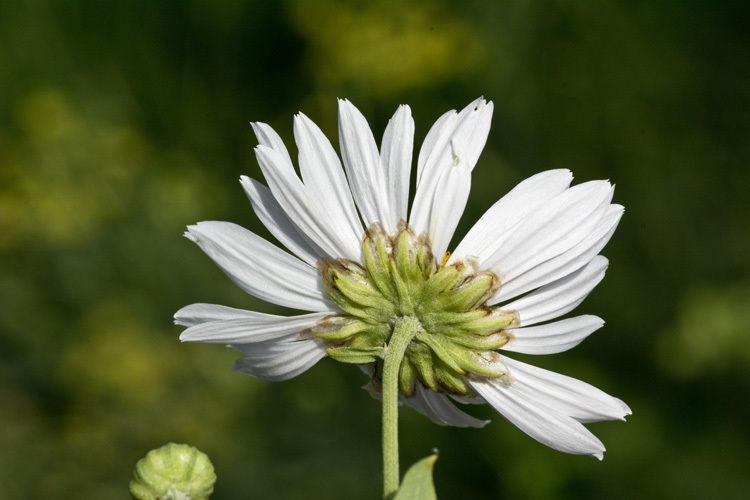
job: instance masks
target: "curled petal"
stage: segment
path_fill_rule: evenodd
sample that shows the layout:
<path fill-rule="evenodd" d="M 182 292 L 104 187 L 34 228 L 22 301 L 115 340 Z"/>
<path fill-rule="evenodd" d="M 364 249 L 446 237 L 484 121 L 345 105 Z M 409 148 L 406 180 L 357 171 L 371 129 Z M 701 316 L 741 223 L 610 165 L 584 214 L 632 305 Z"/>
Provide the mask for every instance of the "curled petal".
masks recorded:
<path fill-rule="evenodd" d="M 232 343 L 236 344 L 251 343 L 282 339 L 299 339 L 300 332 L 313 326 L 330 313 L 321 312 L 304 315 L 288 317 L 259 313 L 255 313 L 254 317 L 249 317 L 212 321 L 192 326 L 184 330 L 179 339 L 183 341 L 213 343 Z"/>
<path fill-rule="evenodd" d="M 410 397 L 404 397 L 402 398 L 408 405 L 429 418 L 435 423 L 439 425 L 446 425 L 460 427 L 469 427 L 480 428 L 485 426 L 489 421 L 475 418 L 458 409 L 445 395 L 437 393 L 429 389 L 424 387 L 420 384 L 416 384 L 415 394 Z"/>
<path fill-rule="evenodd" d="M 264 313 L 239 309 L 221 305 L 201 303 L 197 303 L 183 307 L 174 314 L 175 324 L 190 327 L 209 322 L 239 319 L 252 319 L 264 316 Z"/>
<path fill-rule="evenodd" d="M 287 380 L 296 376 L 310 368 L 321 359 L 326 356 L 326 348 L 324 343 L 318 339 L 310 339 L 306 340 L 283 340 L 279 341 L 275 340 L 257 343 L 243 344 L 233 344 L 229 346 L 245 353 L 247 357 L 237 359 L 232 370 L 253 376 L 268 381 L 278 381 Z"/>

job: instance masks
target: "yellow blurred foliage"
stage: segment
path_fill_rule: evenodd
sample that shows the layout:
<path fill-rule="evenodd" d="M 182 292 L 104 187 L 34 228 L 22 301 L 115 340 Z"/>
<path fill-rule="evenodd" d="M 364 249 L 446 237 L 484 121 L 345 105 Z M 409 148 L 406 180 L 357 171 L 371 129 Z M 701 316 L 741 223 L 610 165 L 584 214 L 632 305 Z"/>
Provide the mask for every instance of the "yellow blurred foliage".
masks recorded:
<path fill-rule="evenodd" d="M 408 89 L 426 87 L 461 78 L 479 66 L 484 57 L 484 50 L 478 37 L 463 20 L 452 17 L 441 5 L 427 2 L 397 2 L 385 0 L 376 2 L 349 2 L 338 0 L 297 0 L 291 4 L 290 13 L 293 22 L 300 34 L 310 42 L 308 66 L 322 85 L 350 84 L 374 95 L 389 96 Z"/>
<path fill-rule="evenodd" d="M 73 389 L 77 397 L 90 402 L 115 399 L 124 405 L 145 406 L 154 404 L 165 395 L 172 376 L 173 367 L 170 363 L 168 354 L 175 343 L 174 339 L 164 335 L 149 335 L 149 328 L 144 325 L 136 307 L 132 307 L 124 300 L 104 302 L 94 305 L 81 322 L 81 337 L 63 353 L 60 375 L 67 385 Z"/>
<path fill-rule="evenodd" d="M 16 107 L 15 117 L 16 135 L 0 134 L 0 225 L 0 251 L 25 245 L 35 246 L 66 247 L 83 244 L 91 238 L 102 225 L 118 217 L 132 217 L 137 215 L 138 205 L 145 202 L 146 216 L 157 226 L 169 225 L 178 231 L 184 223 L 198 217 L 207 205 L 223 204 L 221 196 L 201 196 L 213 188 L 200 165 L 183 151 L 158 151 L 142 133 L 129 124 L 109 121 L 94 112 L 90 116 L 74 104 L 66 94 L 53 88 L 30 92 Z"/>
<path fill-rule="evenodd" d="M 5 180 L 0 190 L 0 224 L 4 229 L 0 241 L 0 249 L 27 243 L 67 246 L 88 237 L 102 221 L 121 210 L 126 200 L 128 188 L 149 153 L 149 146 L 138 132 L 125 125 L 102 124 L 85 116 L 64 93 L 52 88 L 31 93 L 16 106 L 16 124 L 19 130 L 19 137 L 5 139 L 0 164 Z"/>

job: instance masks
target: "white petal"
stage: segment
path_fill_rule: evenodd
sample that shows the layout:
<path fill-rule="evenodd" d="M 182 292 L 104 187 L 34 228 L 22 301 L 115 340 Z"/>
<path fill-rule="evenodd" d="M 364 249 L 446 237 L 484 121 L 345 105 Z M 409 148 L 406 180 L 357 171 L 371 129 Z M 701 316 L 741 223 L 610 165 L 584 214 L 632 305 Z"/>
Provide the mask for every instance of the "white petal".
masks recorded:
<path fill-rule="evenodd" d="M 470 396 L 466 396 L 450 395 L 451 398 L 458 402 L 462 404 L 471 404 L 475 405 L 484 404 L 488 404 L 482 397 L 475 395 Z"/>
<path fill-rule="evenodd" d="M 346 178 L 339 159 L 330 142 L 319 128 L 308 118 L 301 113 L 295 117 L 294 126 L 295 139 L 298 146 L 300 171 L 303 181 L 311 200 L 322 208 L 328 219 L 332 220 L 342 230 L 346 230 L 348 239 L 359 241 L 364 233 L 363 228 L 358 216 Z"/>
<path fill-rule="evenodd" d="M 454 165 L 454 158 L 452 142 L 456 138 L 465 148 L 464 158 L 470 171 L 472 170 L 486 142 L 492 115 L 493 105 L 480 98 L 473 102 L 458 114 L 452 112 L 444 114 L 433 127 L 424 142 L 418 160 L 418 177 L 416 191 L 409 222 L 417 233 L 429 231 L 431 218 L 436 197 L 436 189 L 444 171 Z"/>
<path fill-rule="evenodd" d="M 287 149 L 279 135 L 267 124 L 259 122 L 251 123 L 251 125 L 260 145 L 265 146 L 277 152 L 285 163 L 291 168 L 293 169 L 292 161 Z"/>
<path fill-rule="evenodd" d="M 386 189 L 389 200 L 388 204 L 390 208 L 390 219 L 382 222 L 387 232 L 394 235 L 400 220 L 408 221 L 408 207 L 409 189 L 414 133 L 414 123 L 409 106 L 401 105 L 389 122 L 384 133 L 381 146 L 381 163 L 386 176 Z"/>
<path fill-rule="evenodd" d="M 613 234 L 623 213 L 623 207 L 615 204 L 608 207 L 604 216 L 594 230 L 580 242 L 568 250 L 546 261 L 537 264 L 527 269 L 519 270 L 520 274 L 514 278 L 503 283 L 502 287 L 488 303 L 495 304 L 527 292 L 566 275 L 580 268 L 587 263 L 602 250 Z"/>
<path fill-rule="evenodd" d="M 287 338 L 293 338 L 300 339 L 300 332 L 315 325 L 319 321 L 330 314 L 323 312 L 290 317 L 259 313 L 255 313 L 255 317 L 248 317 L 213 321 L 193 326 L 183 331 L 179 338 L 183 341 L 213 343 L 250 343 Z"/>
<path fill-rule="evenodd" d="M 356 239 L 352 237 L 348 226 L 343 226 L 329 219 L 321 209 L 308 194 L 307 190 L 290 165 L 275 151 L 260 144 L 255 150 L 258 161 L 265 178 L 274 197 L 287 215 L 306 236 L 307 240 L 315 243 L 328 257 L 335 258 L 341 257 L 358 261 L 361 255 L 361 236 Z"/>
<path fill-rule="evenodd" d="M 578 421 L 554 410 L 550 407 L 533 399 L 529 399 L 523 391 L 519 391 L 515 383 L 506 385 L 498 379 L 469 381 L 472 388 L 482 397 L 500 414 L 526 434 L 543 444 L 559 451 L 574 454 L 591 455 L 603 459 L 604 445 Z"/>
<path fill-rule="evenodd" d="M 221 305 L 202 303 L 197 303 L 183 307 L 174 314 L 175 324 L 189 327 L 209 322 L 229 320 L 233 319 L 256 318 L 265 315 L 262 313 L 229 307 Z"/>
<path fill-rule="evenodd" d="M 504 283 L 514 279 L 525 271 L 557 256 L 574 247 L 594 232 L 607 211 L 613 192 L 612 186 L 606 181 L 592 181 L 572 187 L 550 200 L 533 213 L 518 223 L 514 229 L 510 230 L 507 238 L 494 254 L 485 260 L 484 265 L 502 273 Z"/>
<path fill-rule="evenodd" d="M 339 99 L 339 131 L 341 152 L 354 199 L 367 227 L 376 222 L 390 221 L 390 209 L 388 205 L 388 195 L 386 191 L 385 176 L 381 164 L 378 150 L 370 128 L 365 118 L 358 109 L 347 100 Z"/>
<path fill-rule="evenodd" d="M 253 207 L 255 213 L 263 224 L 275 238 L 298 257 L 310 265 L 315 266 L 318 259 L 325 254 L 321 250 L 316 248 L 305 239 L 283 210 L 268 188 L 255 180 L 245 176 L 241 176 L 241 183 Z"/>
<path fill-rule="evenodd" d="M 469 427 L 480 428 L 485 426 L 490 420 L 481 420 L 471 416 L 460 410 L 443 394 L 439 394 L 417 383 L 415 394 L 411 397 L 404 397 L 403 400 L 409 405 L 438 425 L 447 425 L 459 427 Z"/>
<path fill-rule="evenodd" d="M 234 344 L 230 346 L 243 352 L 249 356 L 237 360 L 234 365 L 233 370 L 270 381 L 278 381 L 287 380 L 296 376 L 310 368 L 321 359 L 326 356 L 326 346 L 320 339 L 311 339 L 309 340 L 281 341 L 271 341 L 249 344 Z"/>
<path fill-rule="evenodd" d="M 237 225 L 225 222 L 208 221 L 189 227 L 186 236 L 199 245 L 204 252 L 239 286 L 248 293 L 269 302 L 297 309 L 312 311 L 333 311 L 335 307 L 328 298 L 323 288 L 318 271 L 251 232 Z"/>
<path fill-rule="evenodd" d="M 558 412 L 584 423 L 608 420 L 624 420 L 624 416 L 632 414 L 630 408 L 621 400 L 609 395 L 597 388 L 580 380 L 514 360 L 503 356 L 502 361 L 509 369 L 515 381 L 512 385 L 520 397 L 524 397 L 548 406 Z"/>
<path fill-rule="evenodd" d="M 439 261 L 446 251 L 465 208 L 469 196 L 471 185 L 471 172 L 463 157 L 455 156 L 455 165 L 443 173 L 437 188 L 431 218 L 429 235 L 432 242 L 432 251 Z"/>
<path fill-rule="evenodd" d="M 562 352 L 572 348 L 579 344 L 589 335 L 604 325 L 603 319 L 590 315 L 584 315 L 537 326 L 511 329 L 506 332 L 512 335 L 510 341 L 501 348 L 502 350 L 530 354 L 552 354 Z"/>
<path fill-rule="evenodd" d="M 603 278 L 609 262 L 604 256 L 598 255 L 588 264 L 577 271 L 540 288 L 517 300 L 503 306 L 503 309 L 518 311 L 521 326 L 528 326 L 561 316 L 572 310 L 581 303 L 584 299 Z"/>
<path fill-rule="evenodd" d="M 461 112 L 466 113 L 464 119 L 457 129 L 452 141 L 459 140 L 464 146 L 464 151 L 465 159 L 470 169 L 474 169 L 485 146 L 489 134 L 494 107 L 492 102 L 486 102 L 477 100 L 473 107 L 469 106 Z"/>
<path fill-rule="evenodd" d="M 521 182 L 492 206 L 475 224 L 456 248 L 452 255 L 452 260 L 469 256 L 477 257 L 481 266 L 485 258 L 493 254 L 504 241 L 509 232 L 516 224 L 550 200 L 568 188 L 573 177 L 569 170 L 559 169 L 539 173 Z"/>
<path fill-rule="evenodd" d="M 432 171 L 426 172 L 426 168 L 435 168 L 438 164 L 433 161 L 428 164 L 428 161 L 436 149 L 444 147 L 448 144 L 452 133 L 459 122 L 454 118 L 458 115 L 455 110 L 450 110 L 439 117 L 428 132 L 422 144 L 418 157 L 417 184 L 421 184 L 424 175 L 432 175 Z"/>

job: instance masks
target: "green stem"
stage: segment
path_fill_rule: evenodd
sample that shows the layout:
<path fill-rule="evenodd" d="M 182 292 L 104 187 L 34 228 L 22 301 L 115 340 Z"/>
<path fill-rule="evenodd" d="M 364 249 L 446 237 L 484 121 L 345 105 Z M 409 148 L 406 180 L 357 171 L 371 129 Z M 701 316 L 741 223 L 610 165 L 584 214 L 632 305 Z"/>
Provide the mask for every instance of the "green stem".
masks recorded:
<path fill-rule="evenodd" d="M 398 384 L 400 367 L 407 347 L 419 330 L 419 323 L 417 319 L 412 317 L 402 317 L 396 320 L 393 332 L 385 351 L 382 379 L 382 448 L 383 458 L 384 498 L 389 499 L 394 496 L 399 487 L 400 476 L 399 467 L 398 438 L 398 409 L 399 389 Z"/>

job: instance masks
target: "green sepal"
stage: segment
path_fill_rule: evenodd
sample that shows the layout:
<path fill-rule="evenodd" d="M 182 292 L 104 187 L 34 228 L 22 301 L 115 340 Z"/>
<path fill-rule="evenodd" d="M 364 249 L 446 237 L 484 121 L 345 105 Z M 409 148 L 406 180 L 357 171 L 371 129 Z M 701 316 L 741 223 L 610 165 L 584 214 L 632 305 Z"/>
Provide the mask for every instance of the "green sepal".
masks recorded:
<path fill-rule="evenodd" d="M 325 318 L 312 327 L 305 330 L 299 334 L 304 338 L 314 337 L 333 342 L 342 342 L 347 340 L 355 335 L 361 334 L 373 326 L 350 316 L 342 316 L 338 315 Z"/>
<path fill-rule="evenodd" d="M 377 347 L 385 345 L 391 332 L 390 328 L 386 325 L 375 324 L 377 325 L 369 325 L 367 329 L 363 330 L 361 334 L 355 336 L 348 342 L 348 347 L 354 348 Z"/>
<path fill-rule="evenodd" d="M 491 335 L 477 335 L 469 333 L 464 333 L 452 335 L 445 335 L 447 341 L 454 344 L 460 348 L 466 348 L 476 350 L 493 350 L 498 349 L 508 343 L 510 336 L 506 333 L 501 331 Z"/>
<path fill-rule="evenodd" d="M 471 311 L 460 313 L 443 312 L 423 313 L 421 317 L 424 329 L 432 333 L 443 335 L 453 338 L 467 334 L 482 336 L 488 336 L 507 328 L 518 319 L 517 313 L 488 308 L 479 308 Z"/>
<path fill-rule="evenodd" d="M 407 471 L 403 479 L 401 486 L 393 498 L 393 500 L 436 500 L 436 494 L 433 482 L 433 468 L 438 456 L 437 450 L 433 454 L 413 464 Z"/>
<path fill-rule="evenodd" d="M 498 372 L 490 368 L 490 363 L 474 351 L 462 349 L 456 349 L 455 354 L 455 360 L 464 370 L 488 377 L 498 377 L 504 375 L 506 372 Z"/>
<path fill-rule="evenodd" d="M 468 395 L 471 391 L 469 387 L 466 384 L 463 377 L 458 374 L 446 365 L 442 360 L 438 359 L 435 364 L 435 372 L 438 378 L 440 390 L 438 392 L 460 395 Z"/>
<path fill-rule="evenodd" d="M 490 335 L 499 331 L 513 326 L 514 322 L 518 323 L 518 313 L 515 312 L 503 311 L 496 309 L 483 309 L 481 308 L 477 311 L 491 311 L 490 315 L 486 313 L 483 316 L 457 324 L 456 327 L 462 331 L 478 335 Z"/>
<path fill-rule="evenodd" d="M 385 351 L 383 347 L 339 347 L 335 348 L 330 348 L 326 350 L 328 356 L 340 362 L 352 364 L 364 364 L 373 363 L 379 360 L 383 359 Z"/>
<path fill-rule="evenodd" d="M 408 359 L 404 359 L 399 369 L 399 389 L 402 394 L 409 396 L 413 395 L 416 388 L 416 373 L 414 368 Z"/>
<path fill-rule="evenodd" d="M 497 288 L 497 279 L 493 274 L 487 273 L 478 273 L 465 282 L 442 293 L 437 296 L 434 303 L 434 309 L 446 312 L 462 312 L 472 310 L 489 298 L 494 290 Z"/>
<path fill-rule="evenodd" d="M 344 267 L 345 272 L 341 272 L 337 275 L 334 285 L 349 300 L 357 304 L 372 308 L 381 308 L 385 306 L 391 310 L 392 305 L 378 292 L 359 266 L 353 263 L 347 263 L 348 265 Z"/>
<path fill-rule="evenodd" d="M 457 325 L 461 325 L 484 318 L 492 312 L 482 308 L 459 313 L 455 312 L 422 312 L 420 317 L 426 331 L 434 331 L 438 328 L 445 327 L 453 328 Z"/>
<path fill-rule="evenodd" d="M 385 244 L 385 237 L 380 226 L 376 226 L 368 231 L 370 234 L 363 243 L 363 253 L 365 266 L 372 280 L 381 293 L 388 299 L 392 301 L 396 297 L 394 288 L 392 284 L 391 269 L 390 270 L 388 251 Z"/>
<path fill-rule="evenodd" d="M 384 322 L 394 315 L 394 305 L 383 296 L 369 279 L 365 270 L 354 262 L 343 260 L 332 261 L 322 258 L 318 263 L 318 268 L 320 272 L 324 288 L 331 299 L 344 311 L 356 317 L 364 319 L 369 319 Z"/>
<path fill-rule="evenodd" d="M 427 280 L 439 269 L 435 258 L 430 248 L 429 240 L 426 234 L 422 234 L 417 238 L 418 248 L 416 255 L 416 259 L 417 265 L 421 271 L 423 280 Z"/>
<path fill-rule="evenodd" d="M 413 285 L 422 281 L 422 270 L 417 266 L 416 253 L 413 248 L 413 241 L 416 239 L 410 230 L 404 230 L 399 235 L 396 240 L 393 252 L 395 269 L 391 272 L 398 274 L 408 286 Z"/>
<path fill-rule="evenodd" d="M 436 356 L 440 359 L 453 370 L 465 375 L 466 373 L 458 363 L 453 359 L 452 352 L 460 349 L 448 342 L 444 343 L 440 342 L 437 337 L 425 332 L 421 332 L 416 335 L 416 339 L 426 344 Z M 453 349 L 449 350 L 451 346 Z"/>
<path fill-rule="evenodd" d="M 435 375 L 433 355 L 427 346 L 419 342 L 412 342 L 407 348 L 405 360 L 409 360 L 416 371 L 419 379 L 430 388 L 436 391 L 439 391 L 439 381 Z"/>
<path fill-rule="evenodd" d="M 461 277 L 465 268 L 464 263 L 458 263 L 453 265 L 444 267 L 432 276 L 424 283 L 420 299 L 420 303 L 431 310 L 440 310 L 434 307 L 434 301 L 438 295 L 453 286 Z"/>
<path fill-rule="evenodd" d="M 414 304 L 412 296 L 412 287 L 409 286 L 409 283 L 399 271 L 396 261 L 392 260 L 390 261 L 392 281 L 394 285 L 398 299 L 399 307 L 399 313 L 407 315 L 412 315 L 414 312 Z"/>

